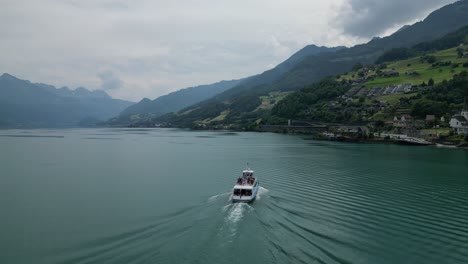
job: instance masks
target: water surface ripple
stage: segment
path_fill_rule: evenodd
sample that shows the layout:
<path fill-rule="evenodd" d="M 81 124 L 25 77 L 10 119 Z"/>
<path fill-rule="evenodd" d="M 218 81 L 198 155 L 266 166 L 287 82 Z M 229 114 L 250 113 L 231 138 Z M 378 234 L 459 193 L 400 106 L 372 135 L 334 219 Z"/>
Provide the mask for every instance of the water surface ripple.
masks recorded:
<path fill-rule="evenodd" d="M 82 129 L 78 130 L 35 130 L 31 132 L 18 130 L 0 131 L 0 168 L 0 206 L 3 210 L 0 222 L 0 263 L 254 263 L 334 263 L 345 264 L 378 263 L 468 263 L 468 152 L 462 150 L 379 145 L 365 145 L 315 142 L 302 137 L 270 134 L 215 132 L 196 132 L 170 129 Z M 257 200 L 250 204 L 231 204 L 230 188 L 248 161 L 256 172 L 262 186 Z"/>

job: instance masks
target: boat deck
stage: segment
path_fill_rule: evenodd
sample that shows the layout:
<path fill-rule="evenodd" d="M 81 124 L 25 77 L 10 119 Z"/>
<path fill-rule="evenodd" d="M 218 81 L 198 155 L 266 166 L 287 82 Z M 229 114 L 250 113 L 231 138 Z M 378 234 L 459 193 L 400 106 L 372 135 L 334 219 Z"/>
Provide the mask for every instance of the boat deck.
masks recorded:
<path fill-rule="evenodd" d="M 253 186 L 255 184 L 256 178 L 252 177 L 241 177 L 237 179 L 236 185 L 243 186 Z"/>

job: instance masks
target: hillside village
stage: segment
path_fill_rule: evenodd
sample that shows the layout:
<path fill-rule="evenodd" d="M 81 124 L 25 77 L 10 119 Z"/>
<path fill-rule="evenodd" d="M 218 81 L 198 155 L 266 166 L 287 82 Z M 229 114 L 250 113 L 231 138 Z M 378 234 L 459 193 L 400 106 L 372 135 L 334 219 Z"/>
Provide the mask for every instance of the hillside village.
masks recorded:
<path fill-rule="evenodd" d="M 456 27 L 456 31 L 447 31 L 437 37 L 428 37 L 423 41 L 402 30 L 387 38 L 377 39 L 355 47 L 321 51 L 312 56 L 302 50 L 272 70 L 241 80 L 239 84 L 213 97 L 172 113 L 157 115 L 138 110 L 130 116 L 128 127 L 180 127 L 196 129 L 225 129 L 243 131 L 264 131 L 288 133 L 310 133 L 319 138 L 330 139 L 340 138 L 353 141 L 370 140 L 384 142 L 392 142 L 407 138 L 419 138 L 424 143 L 435 143 L 447 145 L 465 145 L 468 120 L 464 113 L 468 107 L 464 102 L 468 94 L 468 26 Z M 427 19 L 427 30 L 434 34 L 434 25 Z M 122 120 L 117 119 L 116 123 L 107 123 L 111 125 L 118 125 Z M 136 105 L 141 108 L 143 101 Z M 404 44 L 398 42 L 410 40 Z"/>
<path fill-rule="evenodd" d="M 252 123 L 246 127 L 244 122 L 238 124 L 228 121 L 229 110 L 223 111 L 216 117 L 195 122 L 192 129 L 226 129 L 297 133 L 313 133 L 317 139 L 355 141 L 396 142 L 416 138 L 421 139 L 423 144 L 437 143 L 447 145 L 459 145 L 464 141 L 468 131 L 468 105 L 461 103 L 437 108 L 438 105 L 419 105 L 426 97 L 440 94 L 440 87 L 456 78 L 466 79 L 468 68 L 468 46 L 461 44 L 460 46 L 407 59 L 387 62 L 375 65 L 356 64 L 350 72 L 337 76 L 333 79 L 326 79 L 308 89 L 315 89 L 313 97 L 324 98 L 303 105 L 296 112 L 288 110 L 283 113 L 278 110 L 282 104 L 290 105 L 286 109 L 297 108 L 299 102 L 287 102 L 296 93 L 286 92 L 272 92 L 265 96 L 259 96 L 260 103 L 250 114 Z M 157 122 L 155 126 L 173 126 L 169 123 Z M 463 102 L 463 95 L 456 95 L 455 101 Z M 303 99 L 309 94 L 296 95 Z M 272 115 L 262 115 L 271 111 Z"/>
<path fill-rule="evenodd" d="M 424 57 L 419 58 L 419 63 L 412 64 L 416 59 L 407 60 L 406 67 L 401 67 L 405 62 L 392 63 L 388 66 L 384 64 L 373 68 L 365 67 L 354 72 L 350 73 L 351 77 L 348 81 L 352 81 L 352 88 L 341 98 L 348 102 L 365 97 L 364 101 L 373 100 L 374 105 L 366 109 L 368 113 L 379 112 L 384 112 L 389 105 L 387 99 L 398 99 L 395 105 L 400 106 L 396 109 L 394 118 L 390 121 L 387 116 L 386 124 L 394 127 L 414 131 L 418 131 L 420 136 L 428 136 L 424 133 L 423 128 L 430 128 L 451 127 L 456 134 L 468 134 L 468 116 L 466 102 L 461 113 L 455 113 L 452 118 L 449 112 L 441 116 L 437 116 L 430 112 L 426 113 L 425 118 L 421 119 L 413 118 L 410 114 L 410 109 L 405 107 L 405 103 L 408 99 L 426 91 L 431 90 L 436 83 L 435 79 L 440 82 L 441 75 L 446 76 L 446 71 L 453 75 L 458 74 L 468 69 L 468 49 L 462 43 L 459 47 L 436 53 L 432 57 L 432 61 L 426 61 Z M 423 79 L 422 83 L 416 84 L 415 81 L 421 81 L 419 78 L 422 72 L 434 69 L 439 70 L 426 82 Z M 391 78 L 395 79 L 396 84 L 391 84 L 384 86 L 376 86 L 372 83 L 378 83 L 377 78 L 380 78 L 380 82 L 385 83 Z M 375 116 L 368 119 L 373 120 L 380 119 Z M 439 135 L 446 131 L 448 130 L 439 130 Z M 406 80 L 414 82 L 398 83 Z M 357 79 L 352 78 L 357 75 Z M 347 80 L 342 77 L 342 81 Z M 368 116 L 363 116 L 364 120 Z M 381 100 L 375 100 L 376 97 Z M 459 53 L 455 56 L 455 52 Z M 385 70 L 390 67 L 390 70 Z"/>
<path fill-rule="evenodd" d="M 323 124 L 322 128 L 327 130 L 319 136 L 328 139 L 342 139 L 353 140 L 366 138 L 378 141 L 384 139 L 421 138 L 429 142 L 457 145 L 468 135 L 468 105 L 452 105 L 449 111 L 444 112 L 424 111 L 432 107 L 420 107 L 416 108 L 414 104 L 424 96 L 435 92 L 434 87 L 456 76 L 466 74 L 468 67 L 468 47 L 462 44 L 460 46 L 431 54 L 400 61 L 389 62 L 378 65 L 355 65 L 352 71 L 336 77 L 337 82 L 350 87 L 344 94 L 329 100 L 324 104 L 316 104 L 297 116 L 302 117 L 318 117 L 317 113 L 325 113 L 338 116 L 345 114 L 352 118 L 352 122 L 345 122 L 330 118 L 324 122 L 308 122 L 310 126 L 299 125 L 297 131 L 306 128 L 319 128 L 318 123 Z M 289 126 L 289 130 L 296 131 L 294 126 Z M 464 101 L 462 95 L 457 101 Z"/>

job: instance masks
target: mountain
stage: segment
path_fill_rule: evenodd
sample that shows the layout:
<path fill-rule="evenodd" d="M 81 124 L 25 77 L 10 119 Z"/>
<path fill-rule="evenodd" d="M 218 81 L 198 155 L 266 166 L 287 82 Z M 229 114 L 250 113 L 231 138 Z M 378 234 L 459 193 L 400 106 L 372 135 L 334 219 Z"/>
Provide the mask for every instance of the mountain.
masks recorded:
<path fill-rule="evenodd" d="M 263 97 L 272 97 L 273 93 L 283 93 L 297 90 L 320 80 L 327 76 L 342 74 L 350 70 L 356 63 L 372 64 L 385 52 L 395 48 L 408 47 L 421 42 L 433 40 L 460 28 L 468 24 L 468 0 L 464 0 L 446 6 L 433 12 L 424 20 L 413 25 L 404 27 L 390 36 L 382 38 L 374 38 L 370 42 L 352 47 L 339 49 L 334 52 L 327 52 L 303 56 L 284 70 L 275 69 L 264 73 L 218 95 L 213 98 L 187 108 L 175 115 L 168 115 L 148 122 L 168 122 L 178 126 L 191 126 L 195 122 L 210 120 L 214 123 L 240 123 L 257 119 L 263 112 L 261 106 L 264 102 Z M 294 56 L 283 63 L 287 64 Z M 274 98 L 272 101 L 279 102 Z"/>
<path fill-rule="evenodd" d="M 62 97 L 84 98 L 101 98 L 112 99 L 105 91 L 99 90 L 90 91 L 83 87 L 79 87 L 73 90 L 67 87 L 57 88 L 54 86 L 46 84 L 40 83 L 36 83 L 35 85 L 39 86 L 47 91 Z"/>
<path fill-rule="evenodd" d="M 103 91 L 90 91 L 82 87 L 72 90 L 66 87 L 57 89 L 53 86 L 41 83 L 37 84 L 24 80 L 19 79 L 9 74 L 5 73 L 0 78 L 0 126 L 5 127 L 70 127 L 82 125 L 84 120 L 88 120 L 86 123 L 90 124 L 89 120 L 96 120 L 102 121 L 114 116 L 132 104 L 131 102 L 113 99 Z"/>
<path fill-rule="evenodd" d="M 440 117 L 444 116 L 448 118 L 463 108 L 465 98 L 468 94 L 468 55 L 468 26 L 434 41 L 418 44 L 408 49 L 415 52 L 420 51 L 424 52 L 411 57 L 398 60 L 387 61 L 383 64 L 367 66 L 350 72 L 337 78 L 330 77 L 290 94 L 283 100 L 274 106 L 271 112 L 272 116 L 261 122 L 283 124 L 289 119 L 306 120 L 312 120 L 316 122 L 348 123 L 367 121 L 376 121 L 391 123 L 394 117 L 409 114 L 420 120 L 423 126 L 427 115 Z M 386 72 L 396 73 L 389 77 Z M 435 123 L 425 124 L 432 128 Z"/>
<path fill-rule="evenodd" d="M 326 52 L 333 52 L 345 47 L 328 48 L 311 45 L 305 47 L 296 53 L 287 60 L 276 67 L 259 75 L 253 76 L 239 80 L 223 81 L 217 83 L 187 88 L 160 97 L 153 100 L 146 98 L 124 110 L 119 116 L 106 122 L 111 125 L 118 125 L 144 121 L 148 119 L 155 118 L 168 113 L 175 112 L 213 97 L 237 86 L 242 87 L 252 87 L 256 85 L 272 82 L 291 69 L 303 58 L 308 56 Z"/>
<path fill-rule="evenodd" d="M 306 58 L 317 55 L 322 54 L 332 54 L 340 50 L 346 49 L 343 47 L 321 47 L 314 45 L 308 45 L 294 54 L 289 58 L 272 69 L 251 77 L 246 81 L 234 87 L 219 95 L 214 98 L 217 101 L 230 100 L 238 94 L 248 90 L 252 90 L 253 88 L 260 87 L 273 83 L 281 78 L 295 67 L 302 61 Z M 210 104 L 211 100 L 206 103 Z M 200 107 L 197 104 L 196 107 Z"/>
<path fill-rule="evenodd" d="M 247 90 L 253 87 L 270 83 L 278 79 L 290 70 L 305 57 L 322 53 L 333 53 L 346 47 L 335 47 L 331 48 L 325 47 L 321 47 L 314 45 L 308 45 L 274 68 L 263 73 L 236 81 L 225 81 L 209 85 L 204 85 L 186 89 L 158 98 L 153 101 L 146 98 L 137 104 L 124 111 L 120 116 L 109 121 L 110 125 L 127 123 L 128 124 L 140 124 L 150 122 L 162 114 L 179 111 L 190 106 L 197 106 L 199 102 L 205 102 L 196 96 L 197 102 L 188 103 L 187 98 L 183 99 L 186 103 L 178 109 L 173 108 L 169 111 L 155 113 L 154 109 L 159 109 L 167 105 L 166 100 L 176 97 L 180 100 L 182 96 L 188 95 L 187 92 L 196 93 L 196 91 L 210 90 L 212 91 L 220 85 L 223 85 L 224 92 L 219 90 L 215 93 L 207 94 L 204 98 L 206 102 L 210 102 L 210 98 L 220 99 L 217 97 L 221 94 L 225 97 L 231 96 L 230 91 L 235 87 L 234 93 L 238 93 L 243 90 Z M 134 117 L 138 114 L 140 116 Z"/>
<path fill-rule="evenodd" d="M 108 124 L 113 125 L 117 125 L 126 124 L 147 118 L 156 117 L 172 112 L 176 112 L 184 108 L 212 97 L 237 85 L 246 79 L 239 80 L 223 81 L 208 85 L 201 85 L 184 89 L 159 97 L 153 100 L 146 98 L 135 104 L 130 106 L 121 112 L 119 116 L 108 121 Z"/>
<path fill-rule="evenodd" d="M 439 39 L 429 42 L 423 42 L 409 48 L 397 48 L 387 51 L 381 56 L 376 60 L 376 64 L 406 59 L 420 55 L 424 55 L 425 53 L 435 51 L 447 49 L 454 47 L 463 43 L 467 41 L 468 30 L 468 26 L 464 26 L 458 30 L 443 37 Z"/>

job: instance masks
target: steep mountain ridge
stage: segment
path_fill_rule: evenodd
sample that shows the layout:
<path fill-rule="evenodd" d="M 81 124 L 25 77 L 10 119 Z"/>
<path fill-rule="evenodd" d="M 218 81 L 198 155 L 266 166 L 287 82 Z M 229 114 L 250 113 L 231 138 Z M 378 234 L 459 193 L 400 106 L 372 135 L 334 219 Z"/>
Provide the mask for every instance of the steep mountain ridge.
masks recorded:
<path fill-rule="evenodd" d="M 225 96 L 231 94 L 227 91 L 234 87 L 238 87 L 236 93 L 243 89 L 248 89 L 255 86 L 273 82 L 291 69 L 303 58 L 312 55 L 328 52 L 334 52 L 345 47 L 326 48 L 328 47 L 319 47 L 315 45 L 308 45 L 296 53 L 287 60 L 272 69 L 261 74 L 238 80 L 224 81 L 218 82 L 213 84 L 191 87 L 174 92 L 157 98 L 152 101 L 146 97 L 136 104 L 131 106 L 120 113 L 119 117 L 109 120 L 108 124 L 115 125 L 127 124 L 129 123 L 143 121 L 149 118 L 154 118 L 172 112 L 176 112 L 185 108 L 216 96 L 224 92 Z"/>
<path fill-rule="evenodd" d="M 237 80 L 223 81 L 208 85 L 202 85 L 186 88 L 157 98 L 153 100 L 146 98 L 122 111 L 117 118 L 110 119 L 108 124 L 126 124 L 132 121 L 153 117 L 157 117 L 170 112 L 176 112 L 184 108 L 212 97 L 229 89 L 237 85 L 247 79 Z"/>
<path fill-rule="evenodd" d="M 355 46 L 351 48 L 340 49 L 334 52 L 329 52 L 310 55 L 304 57 L 285 73 L 275 76 L 271 82 L 256 82 L 252 81 L 249 85 L 244 83 L 226 91 L 208 100 L 182 110 L 179 114 L 166 116 L 149 122 L 168 122 L 180 126 L 190 126 L 196 121 L 215 119 L 223 113 L 223 119 L 226 123 L 241 122 L 251 117 L 251 112 L 261 104 L 259 97 L 277 91 L 293 91 L 320 80 L 327 76 L 345 73 L 351 69 L 356 63 L 371 64 L 386 51 L 394 48 L 411 46 L 421 42 L 433 40 L 454 31 L 463 26 L 468 25 L 468 0 L 464 0 L 446 6 L 431 13 L 426 19 L 413 25 L 403 28 L 390 36 L 383 38 L 375 38 L 367 43 Z"/>

